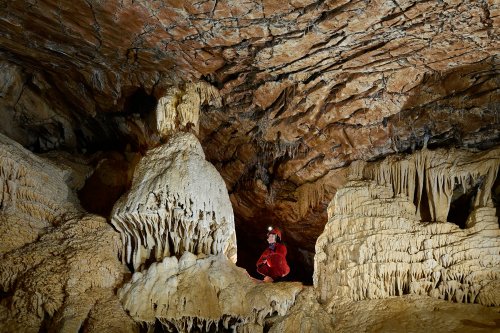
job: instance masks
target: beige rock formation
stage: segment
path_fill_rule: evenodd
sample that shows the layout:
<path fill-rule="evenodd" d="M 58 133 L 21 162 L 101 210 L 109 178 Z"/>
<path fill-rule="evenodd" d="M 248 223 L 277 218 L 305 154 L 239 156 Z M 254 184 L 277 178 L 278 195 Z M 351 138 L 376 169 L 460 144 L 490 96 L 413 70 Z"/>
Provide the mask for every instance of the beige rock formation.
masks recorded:
<path fill-rule="evenodd" d="M 236 238 L 233 212 L 225 184 L 217 170 L 206 160 L 200 143 L 193 134 L 181 132 L 173 135 L 165 145 L 150 150 L 137 166 L 131 188 L 116 204 L 112 213 L 112 223 L 122 234 L 123 248 L 122 255 L 123 261 L 132 264 L 137 271 L 149 258 L 160 262 L 164 257 L 179 256 L 186 251 L 198 254 L 218 254 L 223 253 L 234 262 L 236 262 Z"/>
<path fill-rule="evenodd" d="M 192 127 L 195 132 L 199 133 L 199 119 L 202 105 L 212 105 L 218 107 L 222 107 L 222 101 L 219 92 L 216 88 L 205 82 L 200 82 L 187 84 L 184 90 L 177 88 L 170 88 L 165 95 L 159 99 L 155 114 L 156 116 L 156 131 L 161 137 L 166 137 L 175 131 L 182 130 Z"/>
<path fill-rule="evenodd" d="M 314 283 L 320 300 L 324 303 L 338 302 L 344 298 L 352 300 L 374 299 L 407 294 L 421 294 L 458 302 L 500 306 L 500 232 L 491 199 L 492 179 L 497 175 L 500 156 L 497 150 L 481 153 L 431 151 L 427 150 L 397 161 L 384 161 L 373 165 L 355 164 L 352 168 L 352 179 L 361 178 L 362 174 L 373 175 L 376 180 L 352 180 L 339 190 L 329 208 L 329 222 L 316 244 Z M 421 221 L 418 210 L 412 200 L 419 202 L 424 192 L 428 195 L 430 208 L 439 214 L 430 215 L 440 220 L 448 214 L 450 196 L 455 184 L 466 186 L 479 178 L 483 180 L 479 187 L 466 224 L 467 228 L 463 229 L 452 223 L 437 223 Z"/>
<path fill-rule="evenodd" d="M 422 210 L 421 206 L 425 205 L 429 207 L 430 221 L 446 222 L 454 192 L 459 189 L 464 193 L 471 190 L 471 188 L 477 187 L 477 193 L 471 208 L 494 207 L 492 200 L 492 189 L 499 170 L 500 162 L 500 150 L 499 148 L 480 153 L 453 149 L 447 150 L 441 149 L 432 151 L 424 149 L 406 157 L 391 156 L 378 163 L 371 163 L 363 172 L 364 178 L 375 180 L 378 184 L 391 186 L 395 195 L 405 195 L 411 201 L 416 203 L 416 212 L 422 220 Z M 423 203 L 424 192 L 427 198 L 427 202 Z"/>
<path fill-rule="evenodd" d="M 315 291 L 313 287 L 307 286 L 309 287 L 304 287 L 303 291 L 298 295 L 294 304 L 284 316 L 280 318 L 275 318 L 269 331 L 270 333 L 289 332 L 305 333 L 320 332 L 337 332 L 335 328 L 338 317 L 334 314 L 328 313 L 326 307 L 318 302 Z M 355 320 L 352 315 L 351 319 Z"/>
<path fill-rule="evenodd" d="M 113 316 L 120 321 L 120 329 L 126 331 L 135 331 L 136 325 L 116 303 L 116 297 L 112 292 L 123 280 L 125 271 L 117 257 L 120 245 L 119 236 L 102 217 L 88 215 L 84 216 L 72 214 L 68 216 L 59 226 L 51 228 L 35 242 L 4 254 L 0 263 L 0 288 L 9 296 L 1 300 L 1 320 L 0 332 L 38 332 L 42 327 L 50 331 L 78 332 L 89 318 L 100 312 L 106 312 L 105 308 L 114 307 Z M 106 324 L 107 317 L 94 317 L 91 325 L 112 328 Z"/>
<path fill-rule="evenodd" d="M 43 157 L 37 156 L 0 134 L 0 182 L 2 186 L 0 193 L 0 288 L 2 295 L 0 302 L 0 332 L 38 332 L 42 330 L 68 332 L 77 332 L 81 329 L 88 331 L 112 332 L 114 327 L 122 331 L 135 331 L 137 326 L 124 312 L 113 291 L 123 280 L 125 271 L 118 258 L 118 254 L 121 244 L 119 236 L 102 217 L 86 214 L 79 205 L 75 190 L 83 185 L 82 177 L 89 173 L 89 168 L 77 161 L 73 162 L 62 154 L 50 154 Z M 106 317 L 99 314 L 113 312 L 112 324 L 108 325 Z"/>
<path fill-rule="evenodd" d="M 289 2 L 248 0 L 191 2 L 167 1 L 120 1 L 92 2 L 77 0 L 19 1 L 3 2 L 0 12 L 1 76 L 0 92 L 1 130 L 26 146 L 44 151 L 61 147 L 83 150 L 122 145 L 124 141 L 142 152 L 156 145 L 161 132 L 170 126 L 174 113 L 154 114 L 156 102 L 164 106 L 172 101 L 189 107 L 183 117 L 175 116 L 179 124 L 195 122 L 199 94 L 186 93 L 190 84 L 217 87 L 222 107 L 203 103 L 199 115 L 199 137 L 208 158 L 220 172 L 232 194 L 235 212 L 248 234 L 256 235 L 269 224 L 284 220 L 283 229 L 291 235 L 290 244 L 302 251 L 314 252 L 313 244 L 326 224 L 325 208 L 333 197 L 334 189 L 306 207 L 296 188 L 317 186 L 317 193 L 328 180 L 322 178 L 359 159 L 375 160 L 394 153 L 421 148 L 426 135 L 431 146 L 488 148 L 499 144 L 499 45 L 500 25 L 499 4 L 495 0 L 426 1 L 293 1 Z M 164 95 L 171 96 L 169 101 L 158 101 Z"/>
<path fill-rule="evenodd" d="M 347 184 L 347 166 L 358 161 L 376 161 L 394 154 L 427 148 L 466 148 L 481 152 L 500 145 L 500 42 L 500 3 L 494 0 L 292 1 L 267 0 L 147 1 L 16 0 L 0 2 L 0 132 L 36 153 L 51 151 L 52 156 L 37 157 L 0 138 L 0 261 L 7 291 L 0 293 L 0 330 L 128 331 L 134 328 L 113 292 L 120 279 L 118 254 L 147 277 L 147 266 L 155 267 L 188 251 L 199 254 L 197 264 L 214 257 L 233 257 L 236 251 L 235 226 L 239 232 L 238 249 L 247 256 L 246 267 L 254 267 L 252 255 L 262 250 L 258 241 L 269 223 L 284 228 L 292 272 L 289 277 L 311 280 L 315 240 L 325 229 L 327 205 L 338 191 L 338 205 L 330 205 L 332 219 L 318 242 L 316 289 L 307 289 L 285 316 L 273 316 L 238 328 L 244 331 L 364 331 L 451 331 L 498 330 L 497 308 L 437 300 L 438 296 L 456 301 L 498 304 L 498 223 L 500 187 L 497 150 L 455 158 L 456 153 L 422 151 L 410 157 L 392 157 L 358 170 L 359 179 Z M 81 206 L 105 216 L 126 187 L 135 159 L 122 158 L 142 155 L 154 147 L 141 164 L 130 193 L 116 206 L 113 222 L 121 232 L 123 245 L 103 219 L 83 212 L 73 193 L 92 168 L 66 164 L 68 159 L 54 159 L 62 149 L 74 154 L 117 149 L 122 157 L 93 163 L 96 170 L 86 185 Z M 70 292 L 66 303 L 46 301 L 53 292 L 57 301 L 70 279 L 102 278 L 101 267 L 117 274 L 110 286 Z M 157 147 L 178 130 L 196 133 L 198 143 L 163 157 L 165 147 Z M 205 319 L 172 317 L 169 323 L 185 329 L 187 323 L 206 323 Z M 94 248 L 92 272 L 75 265 L 89 260 L 90 248 Z M 59 309 L 40 318 L 38 303 Z M 235 215 L 234 226 L 227 198 L 228 190 Z M 25 274 L 10 276 L 22 270 L 18 261 L 26 261 Z M 100 255 L 101 241 L 118 245 L 105 247 Z M 39 265 L 32 259 L 39 253 L 44 258 Z M 99 205 L 86 205 L 84 200 L 99 200 Z M 71 266 L 63 253 L 72 253 Z M 178 275 L 187 279 L 188 268 Z"/>
<path fill-rule="evenodd" d="M 500 328 L 500 315 L 497 308 L 489 308 L 476 304 L 458 304 L 423 296 L 406 295 L 402 297 L 397 297 L 381 300 L 365 300 L 347 304 L 335 310 L 333 317 L 337 319 L 334 328 L 334 332 L 406 332 L 411 333 L 434 332 L 466 333 L 479 332 L 497 332 Z"/>
<path fill-rule="evenodd" d="M 180 332 L 191 332 L 197 330 L 204 332 L 225 330 L 242 331 L 261 332 L 265 317 L 272 315 L 284 316 L 294 303 L 295 298 L 302 288 L 302 283 L 281 283 L 271 284 L 251 279 L 245 270 L 236 266 L 223 255 L 213 256 L 199 255 L 198 257 L 189 252 L 185 252 L 179 260 L 174 257 L 165 258 L 162 262 L 152 264 L 147 271 L 133 273 L 132 280 L 119 290 L 118 295 L 127 311 L 136 321 L 152 325 L 157 318 L 167 329 Z"/>
<path fill-rule="evenodd" d="M 39 157 L 31 153 L 15 142 L 0 133 L 0 233 L 2 237 L 0 244 L 0 254 L 5 253 L 20 247 L 37 239 L 44 229 L 60 223 L 64 220 L 64 213 L 81 211 L 71 181 L 78 176 L 68 168 L 54 163 L 49 159 Z"/>
<path fill-rule="evenodd" d="M 318 303 L 315 292 L 312 287 L 305 287 L 304 291 L 297 296 L 295 304 L 291 307 L 286 316 L 268 319 L 269 333 L 314 333 L 318 332 L 325 333 L 343 332 L 347 333 L 368 332 L 397 332 L 418 333 L 439 331 L 440 332 L 468 333 L 473 332 L 497 332 L 500 328 L 500 314 L 497 308 L 490 308 L 476 304 L 460 304 L 436 299 L 428 296 L 410 295 L 380 299 L 338 303 L 332 308 Z"/>

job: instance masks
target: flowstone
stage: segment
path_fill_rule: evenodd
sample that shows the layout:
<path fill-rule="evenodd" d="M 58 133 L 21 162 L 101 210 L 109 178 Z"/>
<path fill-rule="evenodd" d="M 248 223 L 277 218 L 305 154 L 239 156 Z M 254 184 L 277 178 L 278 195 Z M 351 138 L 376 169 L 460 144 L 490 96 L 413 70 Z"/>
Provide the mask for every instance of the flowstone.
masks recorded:
<path fill-rule="evenodd" d="M 478 303 L 490 306 L 500 306 L 500 232 L 491 199 L 491 190 L 500 160 L 498 150 L 478 154 L 454 152 L 449 153 L 425 151 L 406 159 L 391 163 L 386 161 L 372 165 L 357 164 L 352 166 L 352 180 L 339 190 L 329 208 L 329 220 L 322 235 L 318 239 L 316 245 L 314 283 L 319 301 L 329 305 L 344 299 L 356 300 L 383 298 L 407 294 L 427 295 L 460 303 Z M 419 203 L 424 192 L 428 197 L 432 196 L 435 204 L 433 216 L 439 221 L 449 212 L 450 190 L 454 188 L 454 183 L 467 184 L 470 178 L 483 178 L 467 221 L 467 229 L 461 229 L 453 223 L 421 222 L 419 211 L 408 195 L 416 192 Z M 411 165 L 410 161 L 420 161 L 425 156 L 425 167 Z M 376 175 L 375 180 L 357 180 L 365 175 Z M 422 190 L 423 178 L 426 185 Z"/>
<path fill-rule="evenodd" d="M 264 283 L 251 278 L 245 270 L 236 266 L 222 254 L 206 256 L 185 252 L 179 260 L 175 257 L 165 258 L 162 262 L 154 263 L 145 271 L 134 273 L 132 280 L 121 288 L 118 293 L 124 307 L 134 320 L 151 325 L 158 319 L 168 331 L 189 332 L 196 330 L 204 332 L 230 330 L 262 332 L 262 326 L 266 317 L 276 314 L 283 316 L 293 304 L 296 296 L 302 288 L 302 283 Z"/>
<path fill-rule="evenodd" d="M 35 242 L 5 254 L 0 262 L 0 288 L 7 296 L 2 298 L 0 305 L 0 332 L 38 332 L 43 328 L 49 331 L 70 332 L 79 332 L 87 321 L 91 321 L 93 326 L 106 327 L 107 317 L 94 317 L 94 313 L 104 312 L 111 307 L 114 318 L 121 318 L 119 326 L 121 331 L 133 331 L 138 327 L 126 315 L 119 305 L 112 291 L 122 282 L 125 271 L 117 258 L 120 244 L 119 236 L 109 225 L 104 218 L 90 215 L 84 216 L 70 216 L 59 226 L 52 228 Z M 89 327 L 82 331 L 94 331 Z"/>
<path fill-rule="evenodd" d="M 69 169 L 52 162 L 48 159 L 37 156 L 28 151 L 21 146 L 4 135 L 0 134 L 0 232 L 1 236 L 0 249 L 0 254 L 5 253 L 34 241 L 43 233 L 44 229 L 60 223 L 65 213 L 82 211 L 72 187 L 71 180 L 74 176 Z"/>
<path fill-rule="evenodd" d="M 124 262 L 130 263 L 137 270 L 141 270 L 147 261 L 160 261 L 166 257 L 182 255 L 186 251 L 198 254 L 225 254 L 231 261 L 236 262 L 236 238 L 233 211 L 224 181 L 213 165 L 206 161 L 201 145 L 193 134 L 180 132 L 173 135 L 166 144 L 148 151 L 136 168 L 131 188 L 114 206 L 112 214 L 112 223 L 121 233 L 123 244 L 122 258 Z"/>

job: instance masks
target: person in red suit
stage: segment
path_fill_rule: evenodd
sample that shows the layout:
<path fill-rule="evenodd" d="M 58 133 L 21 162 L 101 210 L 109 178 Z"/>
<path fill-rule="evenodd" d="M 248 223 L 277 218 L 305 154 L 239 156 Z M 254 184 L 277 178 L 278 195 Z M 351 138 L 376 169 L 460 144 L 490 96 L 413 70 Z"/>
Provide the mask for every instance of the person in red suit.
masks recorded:
<path fill-rule="evenodd" d="M 287 248 L 282 242 L 282 234 L 280 228 L 270 228 L 270 229 L 267 235 L 267 240 L 269 244 L 268 248 L 264 251 L 257 262 L 257 272 L 264 276 L 264 282 L 271 282 L 287 275 L 291 271 L 286 260 Z"/>

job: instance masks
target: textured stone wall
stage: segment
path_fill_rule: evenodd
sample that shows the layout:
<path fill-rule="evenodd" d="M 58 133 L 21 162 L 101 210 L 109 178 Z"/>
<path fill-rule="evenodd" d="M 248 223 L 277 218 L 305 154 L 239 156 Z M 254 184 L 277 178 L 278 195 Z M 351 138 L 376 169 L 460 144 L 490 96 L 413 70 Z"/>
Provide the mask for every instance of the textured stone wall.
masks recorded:
<path fill-rule="evenodd" d="M 78 182 L 78 174 L 61 164 L 57 164 L 46 158 L 42 158 L 30 153 L 21 146 L 4 135 L 0 134 L 0 230 L 3 240 L 0 244 L 0 255 L 37 239 L 44 229 L 60 223 L 64 220 L 63 215 L 69 212 L 77 212 L 81 210 L 74 189 Z"/>
<path fill-rule="evenodd" d="M 115 288 L 122 283 L 126 270 L 119 261 L 118 256 L 121 245 L 119 234 L 115 232 L 103 217 L 88 214 L 79 206 L 75 191 L 83 185 L 83 179 L 90 168 L 64 158 L 64 154 L 53 154 L 44 158 L 35 155 L 0 134 L 0 321 L 0 332 L 30 332 L 49 331 L 72 332 L 84 331 L 89 332 L 137 331 L 137 326 L 124 312 L 114 292 Z"/>
<path fill-rule="evenodd" d="M 352 180 L 339 190 L 329 208 L 329 220 L 322 235 L 317 239 L 316 248 L 314 282 L 318 297 L 323 303 L 336 302 L 345 298 L 352 300 L 383 298 L 407 294 L 419 294 L 459 302 L 500 306 L 500 232 L 495 210 L 491 201 L 491 189 L 500 161 L 498 150 L 474 154 L 456 151 L 451 153 L 424 151 L 399 161 L 389 160 L 373 165 L 356 164 L 352 166 L 352 179 L 361 178 L 363 174 L 376 175 L 376 180 Z M 481 176 L 485 179 L 479 189 L 466 224 L 467 229 L 461 229 L 455 224 L 444 221 L 440 223 L 421 221 L 418 209 L 407 194 L 421 196 L 423 179 L 426 179 L 425 191 L 430 199 L 430 205 L 443 213 L 434 216 L 446 216 L 449 208 L 450 193 L 454 183 L 463 184 L 467 178 Z M 428 163 L 412 165 L 415 160 L 419 161 L 422 156 L 426 156 Z M 407 171 L 417 169 L 416 173 Z"/>

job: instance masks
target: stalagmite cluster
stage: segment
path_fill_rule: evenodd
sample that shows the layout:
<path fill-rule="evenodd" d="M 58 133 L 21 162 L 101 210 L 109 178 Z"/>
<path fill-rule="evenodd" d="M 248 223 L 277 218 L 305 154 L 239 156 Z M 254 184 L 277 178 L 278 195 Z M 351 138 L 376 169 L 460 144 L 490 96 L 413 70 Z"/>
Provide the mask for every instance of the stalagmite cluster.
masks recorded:
<path fill-rule="evenodd" d="M 500 162 L 500 155 L 498 150 L 475 154 L 458 151 L 449 152 L 424 150 L 406 159 L 396 161 L 387 160 L 373 165 L 355 164 L 352 168 L 352 178 L 336 195 L 329 208 L 329 220 L 316 245 L 314 282 L 320 301 L 327 303 L 346 299 L 355 300 L 370 299 L 409 294 L 425 295 L 457 302 L 500 306 L 500 232 L 491 199 L 491 190 Z M 433 220 L 445 222 L 455 184 L 464 186 L 477 181 L 482 178 L 464 230 L 452 223 L 421 222 L 418 206 L 424 193 L 428 198 Z M 372 176 L 375 180 L 363 180 L 361 175 Z"/>
<path fill-rule="evenodd" d="M 223 255 L 197 256 L 189 252 L 185 252 L 179 260 L 175 257 L 166 258 L 161 262 L 152 264 L 147 271 L 134 273 L 132 280 L 121 288 L 118 294 L 126 310 L 136 321 L 152 324 L 158 319 L 168 331 L 185 332 L 200 331 L 204 332 L 225 330 L 241 331 L 262 332 L 263 320 L 268 316 L 276 314 L 283 316 L 293 304 L 296 296 L 302 288 L 302 283 L 284 283 L 270 284 L 259 282 L 250 278 L 244 269 L 237 267 Z"/>
<path fill-rule="evenodd" d="M 218 254 L 223 253 L 234 262 L 236 262 L 236 238 L 233 213 L 227 190 L 224 181 L 213 165 L 206 161 L 201 145 L 194 135 L 180 132 L 173 135 L 165 145 L 150 150 L 137 166 L 131 188 L 115 205 L 112 214 L 112 223 L 121 232 L 123 244 L 122 256 L 124 261 L 133 265 L 135 270 L 142 269 L 142 265 L 149 259 L 159 261 L 166 257 L 180 255 L 187 251 L 198 254 Z"/>

